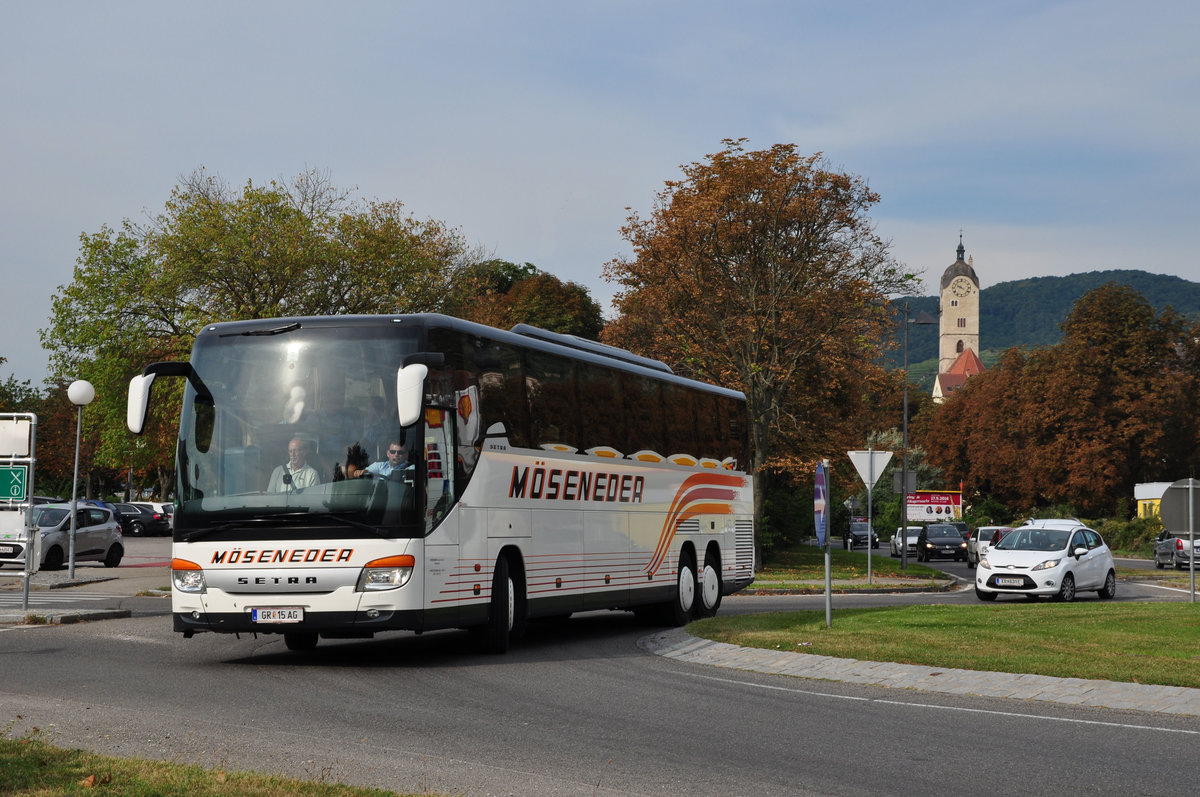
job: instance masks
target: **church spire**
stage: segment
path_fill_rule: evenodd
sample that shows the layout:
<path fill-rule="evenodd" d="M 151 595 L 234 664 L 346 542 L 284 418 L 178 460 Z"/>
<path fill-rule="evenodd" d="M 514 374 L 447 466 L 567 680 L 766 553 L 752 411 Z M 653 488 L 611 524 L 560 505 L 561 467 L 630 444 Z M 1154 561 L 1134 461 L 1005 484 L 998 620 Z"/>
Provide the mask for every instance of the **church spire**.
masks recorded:
<path fill-rule="evenodd" d="M 965 249 L 962 239 L 962 233 L 960 230 L 960 240 L 957 249 L 957 261 L 964 261 Z"/>

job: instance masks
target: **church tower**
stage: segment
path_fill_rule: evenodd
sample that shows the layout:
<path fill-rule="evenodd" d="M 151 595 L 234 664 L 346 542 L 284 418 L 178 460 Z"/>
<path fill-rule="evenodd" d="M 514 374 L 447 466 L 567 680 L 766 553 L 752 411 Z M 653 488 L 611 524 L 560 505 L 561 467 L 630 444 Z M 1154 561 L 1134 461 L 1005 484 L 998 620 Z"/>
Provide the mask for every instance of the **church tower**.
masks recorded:
<path fill-rule="evenodd" d="M 941 278 L 940 297 L 939 373 L 948 373 L 958 358 L 969 348 L 977 357 L 979 350 L 980 305 L 979 281 L 973 268 L 964 258 L 965 249 L 960 235 L 956 261 L 948 267 Z"/>

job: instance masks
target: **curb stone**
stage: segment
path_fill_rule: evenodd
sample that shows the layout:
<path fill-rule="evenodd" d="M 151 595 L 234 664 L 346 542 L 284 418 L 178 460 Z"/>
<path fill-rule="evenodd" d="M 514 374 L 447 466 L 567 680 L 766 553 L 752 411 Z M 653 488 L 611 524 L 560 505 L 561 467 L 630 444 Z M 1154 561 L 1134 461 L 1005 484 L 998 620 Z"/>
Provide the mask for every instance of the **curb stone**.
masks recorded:
<path fill-rule="evenodd" d="M 804 678 L 848 682 L 891 688 L 906 688 L 932 692 L 1042 701 L 1057 703 L 1200 717 L 1200 689 L 1192 688 L 949 668 L 847 659 L 788 651 L 749 648 L 698 638 L 681 629 L 671 629 L 644 637 L 637 642 L 640 648 L 656 655 L 692 663 Z"/>

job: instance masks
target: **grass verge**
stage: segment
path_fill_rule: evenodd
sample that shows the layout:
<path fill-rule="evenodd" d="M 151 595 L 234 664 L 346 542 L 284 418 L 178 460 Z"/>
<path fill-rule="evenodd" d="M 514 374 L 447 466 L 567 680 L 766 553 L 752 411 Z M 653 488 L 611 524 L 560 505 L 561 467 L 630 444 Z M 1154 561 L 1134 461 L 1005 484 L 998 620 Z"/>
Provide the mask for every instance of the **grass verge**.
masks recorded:
<path fill-rule="evenodd" d="M 18 797 L 48 797 L 60 795 L 97 793 L 127 797 L 158 797 L 162 795 L 184 795 L 197 797 L 397 797 L 394 792 L 255 774 L 206 770 L 201 767 L 139 759 L 113 758 L 75 749 L 66 749 L 55 746 L 39 731 L 15 738 L 7 733 L 0 734 L 0 794 Z"/>
<path fill-rule="evenodd" d="M 691 624 L 688 632 L 700 637 L 750 647 L 784 650 L 846 658 L 957 668 L 1200 688 L 1200 607 L 1189 603 L 1015 603 L 1007 600 L 979 606 L 923 606 L 834 610 L 832 628 L 826 628 L 824 610 L 712 618 Z"/>
<path fill-rule="evenodd" d="M 824 579 L 824 555 L 822 549 L 810 546 L 794 550 L 776 552 L 762 570 L 755 575 L 756 580 L 769 581 L 803 581 Z M 941 572 L 916 562 L 914 557 L 909 557 L 906 570 L 901 568 L 902 560 L 892 558 L 887 548 L 871 550 L 871 575 L 883 578 L 907 578 L 919 583 L 946 577 Z M 831 550 L 830 563 L 831 578 L 835 580 L 865 579 L 867 575 L 867 553 L 861 549 L 853 551 L 836 548 Z"/>

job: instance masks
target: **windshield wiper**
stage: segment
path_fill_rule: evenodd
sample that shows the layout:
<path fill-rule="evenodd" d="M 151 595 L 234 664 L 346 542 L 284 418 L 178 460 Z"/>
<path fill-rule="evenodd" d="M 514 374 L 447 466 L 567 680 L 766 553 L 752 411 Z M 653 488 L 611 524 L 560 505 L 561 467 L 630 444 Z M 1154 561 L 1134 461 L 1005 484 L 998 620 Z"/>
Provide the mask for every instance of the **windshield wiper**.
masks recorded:
<path fill-rule="evenodd" d="M 222 334 L 221 337 L 236 336 L 270 336 L 287 333 L 301 328 L 301 324 L 298 321 L 293 323 L 278 327 L 272 328 L 229 333 Z"/>
<path fill-rule="evenodd" d="M 364 530 L 383 539 L 392 539 L 377 527 L 345 517 L 343 513 L 331 513 L 292 512 L 260 517 L 253 517 L 216 523 L 206 528 L 190 532 L 182 537 L 183 541 L 190 542 L 205 538 L 209 535 L 236 528 L 273 526 L 277 527 L 293 525 L 313 526 L 320 525 L 325 521 L 331 520 L 348 527 Z M 302 523 L 296 521 L 307 521 Z"/>
<path fill-rule="evenodd" d="M 183 541 L 189 542 L 204 538 L 212 534 L 234 528 L 250 526 L 280 526 L 289 525 L 301 517 L 308 517 L 310 513 L 304 512 L 290 513 L 260 517 L 253 517 L 216 523 L 203 529 L 193 531 L 183 536 Z"/>

